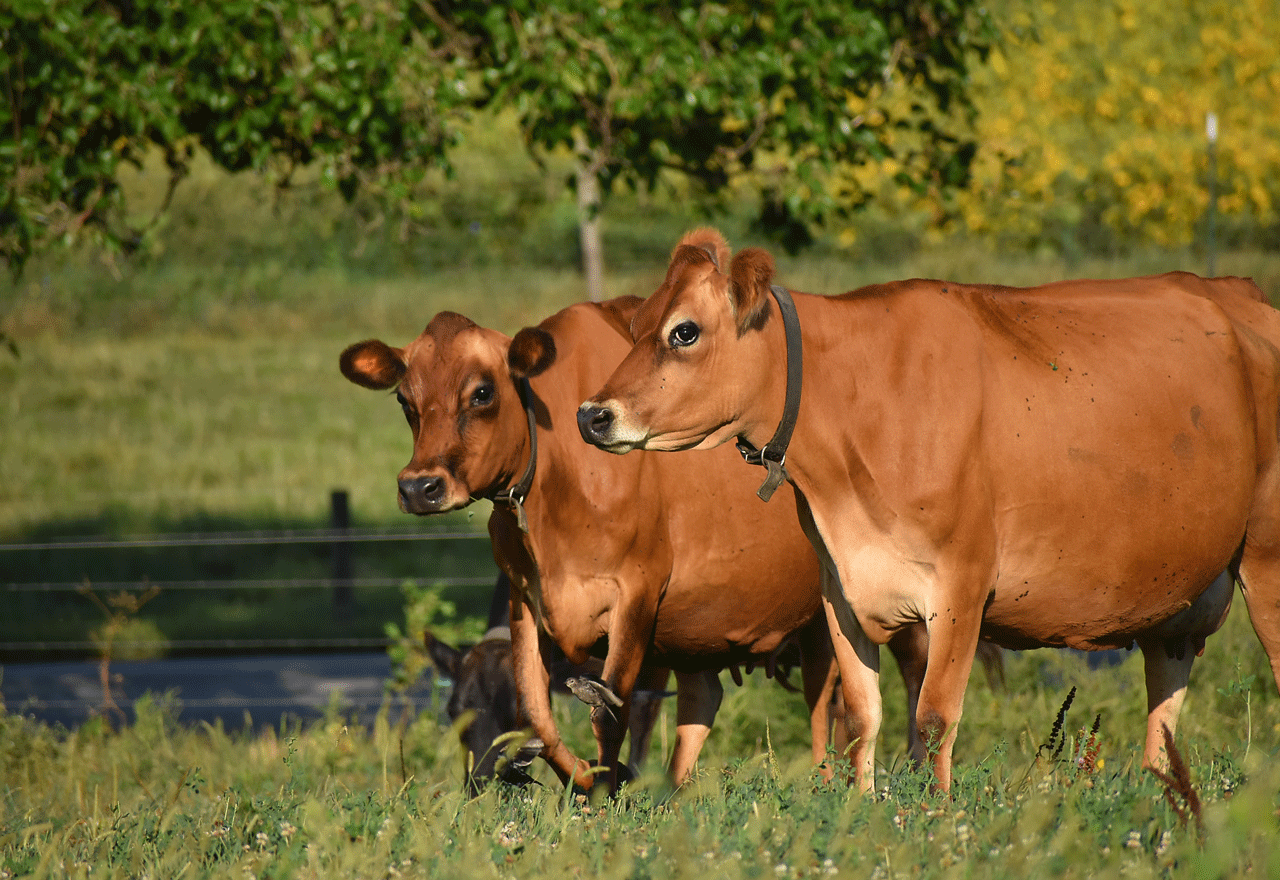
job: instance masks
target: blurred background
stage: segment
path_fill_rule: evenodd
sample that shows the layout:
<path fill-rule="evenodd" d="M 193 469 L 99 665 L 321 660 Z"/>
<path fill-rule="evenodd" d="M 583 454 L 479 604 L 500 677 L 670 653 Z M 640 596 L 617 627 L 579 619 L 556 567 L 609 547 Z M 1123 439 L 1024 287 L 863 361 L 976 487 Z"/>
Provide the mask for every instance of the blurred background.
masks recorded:
<path fill-rule="evenodd" d="M 0 663 L 328 651 L 391 652 L 393 689 L 418 678 L 424 626 L 456 643 L 483 633 L 495 571 L 485 537 L 486 504 L 437 520 L 410 520 L 397 510 L 394 479 L 411 448 L 395 399 L 350 386 L 336 370 L 344 346 L 372 336 L 403 346 L 442 308 L 511 334 L 580 299 L 652 292 L 678 235 L 694 225 L 717 224 L 735 247 L 762 245 L 776 253 L 781 284 L 828 294 L 912 275 L 1020 285 L 1073 277 L 1117 277 L 1175 270 L 1252 276 L 1274 302 L 1280 294 L 1280 20 L 1274 0 L 1131 0 L 710 4 L 401 2 L 397 0 L 195 4 L 123 2 L 18 4 L 0 14 L 0 252 L 8 267 L 0 302 Z"/>

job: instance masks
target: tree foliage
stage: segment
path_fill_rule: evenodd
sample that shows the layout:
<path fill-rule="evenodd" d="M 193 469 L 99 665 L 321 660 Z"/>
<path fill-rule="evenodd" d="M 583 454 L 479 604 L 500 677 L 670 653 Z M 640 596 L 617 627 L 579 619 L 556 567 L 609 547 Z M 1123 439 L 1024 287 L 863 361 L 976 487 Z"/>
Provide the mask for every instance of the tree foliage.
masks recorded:
<path fill-rule="evenodd" d="M 803 238 L 805 224 L 857 209 L 869 195 L 850 187 L 832 188 L 830 171 L 839 165 L 894 157 L 919 171 L 922 181 L 951 186 L 963 183 L 975 144 L 967 125 L 965 82 L 969 63 L 986 52 L 988 28 L 971 0 L 878 0 L 857 4 L 782 0 L 691 4 L 581 0 L 542 4 L 526 0 L 505 4 L 455 0 L 439 7 L 467 42 L 486 89 L 485 100 L 514 104 L 530 146 L 538 150 L 569 149 L 608 191 L 618 181 L 652 187 L 667 170 L 698 180 L 712 193 L 742 172 L 761 172 L 771 226 Z M 899 85 L 900 101 L 868 113 L 868 95 L 885 90 L 887 83 Z"/>
<path fill-rule="evenodd" d="M 441 118 L 460 98 L 452 68 L 431 57 L 419 35 L 429 24 L 420 3 L 285 0 L 182 4 L 160 0 L 18 0 L 0 9 L 0 255 L 17 274 L 30 256 L 51 242 L 91 227 L 109 244 L 129 251 L 146 229 L 129 224 L 115 177 L 121 162 L 138 163 L 150 143 L 163 149 L 174 186 L 181 180 L 196 145 L 229 170 L 251 169 L 271 173 L 283 184 L 301 164 L 320 163 L 324 178 L 350 197 L 362 184 L 399 199 L 425 167 L 440 161 L 448 135 Z"/>
<path fill-rule="evenodd" d="M 831 168 L 892 158 L 915 186 L 945 189 L 963 183 L 976 145 L 968 127 L 967 70 L 987 49 L 988 30 L 974 0 L 869 0 L 854 7 L 834 0 L 701 3 L 559 0 L 555 4 L 461 0 L 229 0 L 216 4 L 177 4 L 164 0 L 15 0 L 0 11 L 0 254 L 16 273 L 42 247 L 88 229 L 127 253 L 148 231 L 123 206 L 115 174 L 123 162 L 137 164 L 151 144 L 163 151 L 174 185 L 182 180 L 197 146 L 228 171 L 254 169 L 287 184 L 294 169 L 311 164 L 346 197 L 367 189 L 412 210 L 411 187 L 430 166 L 445 163 L 457 106 L 514 106 L 528 147 L 536 154 L 565 148 L 577 157 L 584 223 L 594 219 L 615 183 L 651 187 L 670 171 L 699 182 L 706 193 L 720 192 L 735 175 L 755 174 L 766 194 L 763 220 L 791 247 L 807 239 L 809 224 L 856 209 L 869 195 L 846 180 L 833 187 Z M 879 92 L 892 92 L 893 101 L 867 102 Z"/>
<path fill-rule="evenodd" d="M 974 71 L 974 91 L 981 147 L 974 161 L 973 183 L 957 201 L 966 228 L 1007 242 L 1029 245 L 1046 241 L 1064 247 L 1107 251 L 1135 244 L 1182 246 L 1195 241 L 1209 202 L 1206 114 L 1218 117 L 1217 170 L 1220 214 L 1262 227 L 1275 226 L 1280 213 L 1280 65 L 1276 60 L 1280 23 L 1274 0 L 1173 0 L 1161 4 L 1124 0 L 1087 0 L 1065 3 L 996 0 L 990 5 L 1004 35 L 989 64 Z"/>

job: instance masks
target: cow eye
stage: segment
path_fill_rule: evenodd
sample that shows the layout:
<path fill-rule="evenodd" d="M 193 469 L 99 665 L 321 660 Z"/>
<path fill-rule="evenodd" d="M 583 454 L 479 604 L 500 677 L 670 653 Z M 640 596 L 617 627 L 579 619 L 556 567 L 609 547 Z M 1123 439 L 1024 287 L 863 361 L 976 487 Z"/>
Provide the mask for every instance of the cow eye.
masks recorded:
<path fill-rule="evenodd" d="M 693 321 L 686 321 L 677 325 L 671 332 L 669 339 L 670 346 L 674 348 L 689 346 L 696 342 L 699 336 L 699 328 Z"/>
<path fill-rule="evenodd" d="M 401 392 L 396 391 L 396 400 L 400 405 L 403 413 L 408 423 L 412 426 L 413 422 L 414 411 L 407 398 L 405 398 Z"/>
<path fill-rule="evenodd" d="M 471 398 L 471 404 L 474 406 L 486 406 L 492 403 L 494 395 L 494 388 L 492 384 L 488 382 L 484 382 L 477 386 L 473 392 Z"/>

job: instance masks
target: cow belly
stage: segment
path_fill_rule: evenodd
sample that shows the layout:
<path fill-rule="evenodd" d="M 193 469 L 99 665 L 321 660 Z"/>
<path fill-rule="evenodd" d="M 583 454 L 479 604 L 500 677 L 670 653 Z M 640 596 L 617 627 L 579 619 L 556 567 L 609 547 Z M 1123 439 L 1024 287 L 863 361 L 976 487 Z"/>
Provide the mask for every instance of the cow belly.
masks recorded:
<path fill-rule="evenodd" d="M 984 631 L 1009 644 L 1041 644 L 1093 648 L 1122 644 L 1191 606 L 1228 564 L 1242 539 L 1255 488 L 1257 448 L 1249 393 L 1237 359 L 1220 336 L 1187 330 L 1168 342 L 1147 341 L 1143 361 L 1125 364 L 1126 349 L 1108 349 L 1106 358 L 1082 346 L 1061 356 L 1052 367 L 1005 363 L 987 394 L 983 422 L 984 466 L 988 472 L 997 545 L 997 579 L 984 619 Z"/>
<path fill-rule="evenodd" d="M 815 569 L 801 590 L 786 589 L 792 585 L 781 582 L 758 584 L 747 579 L 686 597 L 667 595 L 660 606 L 654 637 L 654 654 L 669 661 L 673 668 L 707 668 L 729 662 L 745 662 L 751 658 L 770 654 L 780 647 L 785 638 L 811 620 L 821 609 Z"/>

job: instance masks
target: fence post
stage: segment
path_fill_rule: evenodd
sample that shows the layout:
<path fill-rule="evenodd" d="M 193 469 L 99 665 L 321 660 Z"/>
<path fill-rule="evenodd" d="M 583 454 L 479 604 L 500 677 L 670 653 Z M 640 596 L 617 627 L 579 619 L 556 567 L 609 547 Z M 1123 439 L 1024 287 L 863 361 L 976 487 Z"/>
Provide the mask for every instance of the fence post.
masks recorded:
<path fill-rule="evenodd" d="M 1208 277 L 1214 277 L 1216 273 L 1216 236 L 1215 231 L 1217 208 L 1217 169 L 1216 146 L 1218 135 L 1218 121 L 1216 113 L 1210 111 L 1206 116 L 1206 124 L 1209 202 L 1207 212 L 1207 239 L 1206 244 Z"/>
<path fill-rule="evenodd" d="M 342 620 L 349 617 L 355 609 L 354 593 L 351 583 L 353 572 L 350 543 L 346 541 L 333 541 L 331 545 L 331 575 L 333 586 L 333 612 L 335 619 Z M 348 493 L 344 490 L 332 490 L 331 495 L 331 527 L 335 533 L 345 534 L 350 529 L 350 514 Z"/>

